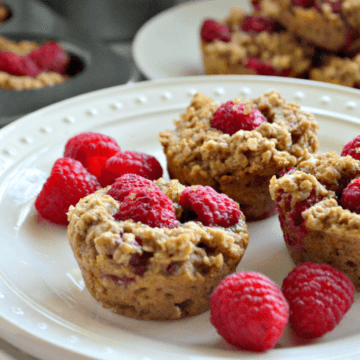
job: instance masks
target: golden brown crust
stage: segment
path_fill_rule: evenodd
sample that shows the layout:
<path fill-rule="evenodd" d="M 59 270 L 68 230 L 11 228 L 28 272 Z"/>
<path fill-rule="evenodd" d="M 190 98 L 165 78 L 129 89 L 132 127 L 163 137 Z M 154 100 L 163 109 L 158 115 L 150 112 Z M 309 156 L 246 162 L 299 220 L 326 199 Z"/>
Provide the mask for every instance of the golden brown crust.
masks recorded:
<path fill-rule="evenodd" d="M 233 8 L 228 16 L 223 22 L 229 25 L 232 32 L 231 41 L 227 43 L 217 40 L 210 42 L 201 41 L 201 49 L 205 73 L 209 75 L 214 74 L 256 74 L 253 70 L 246 68 L 248 58 L 257 58 L 271 65 L 278 74 L 284 71 L 291 70 L 287 76 L 294 77 L 298 77 L 304 74 L 311 67 L 311 56 L 313 51 L 308 47 L 301 46 L 289 32 L 271 33 L 264 31 L 255 35 L 251 35 L 241 30 L 241 26 L 246 15 L 241 9 Z"/>
<path fill-rule="evenodd" d="M 172 229 L 153 228 L 131 220 L 123 221 L 115 221 L 112 215 L 118 210 L 119 203 L 106 193 L 109 188 L 105 188 L 81 200 L 75 207 L 70 207 L 68 215 L 69 220 L 68 233 L 69 241 L 84 278 L 87 287 L 93 296 L 105 307 L 116 313 L 135 318 L 149 320 L 153 319 L 157 320 L 174 319 L 195 315 L 208 310 L 210 294 L 217 284 L 227 275 L 234 272 L 243 255 L 248 243 L 248 232 L 243 215 L 237 225 L 227 229 L 216 227 L 210 228 L 191 221 Z M 167 183 L 161 179 L 156 182 L 165 193 L 170 194 L 170 198 L 177 200 L 184 187 L 174 180 Z M 136 258 L 142 258 L 143 272 L 133 266 Z M 142 246 L 138 244 L 141 238 Z"/>
<path fill-rule="evenodd" d="M 253 131 L 245 131 L 241 130 L 231 136 L 211 127 L 211 119 L 213 114 L 220 105 L 215 103 L 211 98 L 199 93 L 195 94 L 186 112 L 180 115 L 180 119 L 174 121 L 175 131 L 167 130 L 159 134 L 159 138 L 166 156 L 168 171 L 171 178 L 175 178 L 185 185 L 207 185 L 213 187 L 217 191 L 225 193 L 239 203 L 248 220 L 259 218 L 269 210 L 262 206 L 271 206 L 272 202 L 268 190 L 269 181 L 273 174 L 277 174 L 286 167 L 293 166 L 299 161 L 308 157 L 310 153 L 316 152 L 319 146 L 317 138 L 318 126 L 313 115 L 302 112 L 298 105 L 286 102 L 280 94 L 274 91 L 270 91 L 255 99 L 250 100 L 234 99 L 234 104 L 239 104 L 245 101 L 259 109 L 268 120 Z"/>
<path fill-rule="evenodd" d="M 327 263 L 345 272 L 353 282 L 357 290 L 360 291 L 360 215 L 345 209 L 338 203 L 338 198 L 342 191 L 353 179 L 357 177 L 360 170 L 360 162 L 349 156 L 342 157 L 333 152 L 315 156 L 299 164 L 297 170 L 278 179 L 272 178 L 270 184 L 270 192 L 273 200 L 277 201 L 280 213 L 281 226 L 284 233 L 285 242 L 291 257 L 296 265 L 307 261 L 323 263 Z M 311 194 L 323 199 L 303 210 L 301 214 L 304 221 L 305 230 L 301 234 L 301 246 L 296 246 L 287 240 L 287 236 L 296 236 L 295 231 L 299 233 L 300 229 L 289 226 L 296 205 L 308 198 Z M 291 202 L 287 201 L 288 196 L 291 196 Z"/>

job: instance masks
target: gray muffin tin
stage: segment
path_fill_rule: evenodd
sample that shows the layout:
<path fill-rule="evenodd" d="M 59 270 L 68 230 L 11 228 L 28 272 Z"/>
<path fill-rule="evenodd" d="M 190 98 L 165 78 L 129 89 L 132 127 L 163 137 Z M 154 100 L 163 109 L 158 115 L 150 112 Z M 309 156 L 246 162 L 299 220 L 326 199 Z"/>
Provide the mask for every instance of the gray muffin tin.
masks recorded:
<path fill-rule="evenodd" d="M 73 76 L 67 82 L 53 86 L 40 89 L 17 91 L 0 89 L 0 106 L 1 110 L 0 127 L 21 116 L 51 104 L 77 95 L 112 86 L 123 84 L 130 80 L 131 72 L 131 60 L 119 55 L 103 44 L 91 42 L 84 33 L 73 24 L 69 24 L 60 16 L 53 12 L 47 6 L 33 0 L 4 0 L 4 5 L 8 7 L 12 14 L 10 18 L 0 25 L 0 35 L 15 41 L 28 40 L 35 41 L 39 43 L 49 39 L 58 41 L 71 57 L 71 64 L 69 73 Z"/>

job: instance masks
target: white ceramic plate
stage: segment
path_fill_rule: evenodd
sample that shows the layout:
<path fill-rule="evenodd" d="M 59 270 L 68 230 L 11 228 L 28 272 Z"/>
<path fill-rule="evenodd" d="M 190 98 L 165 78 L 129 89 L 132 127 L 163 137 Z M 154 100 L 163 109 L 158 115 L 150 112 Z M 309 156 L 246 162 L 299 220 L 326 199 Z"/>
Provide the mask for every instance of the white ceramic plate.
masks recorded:
<path fill-rule="evenodd" d="M 162 12 L 145 23 L 138 31 L 133 42 L 133 57 L 137 66 L 148 79 L 160 79 L 172 77 L 199 75 L 204 74 L 200 49 L 200 40 L 199 35 L 202 22 L 207 18 L 221 19 L 227 16 L 232 7 L 240 7 L 250 11 L 249 0 L 207 0 L 205 1 L 191 1 L 174 7 L 168 10 Z"/>
<path fill-rule="evenodd" d="M 65 143 L 70 137 L 84 131 L 97 131 L 114 137 L 124 150 L 135 150 L 155 155 L 166 169 L 166 162 L 157 136 L 160 131 L 173 127 L 173 121 L 188 105 L 193 94 L 198 91 L 212 97 L 220 103 L 236 97 L 247 98 L 256 97 L 268 90 L 275 89 L 285 96 L 288 101 L 294 101 L 302 105 L 304 110 L 314 112 L 320 125 L 321 152 L 333 150 L 340 152 L 344 144 L 360 133 L 360 92 L 349 88 L 313 82 L 271 77 L 249 76 L 196 76 L 183 78 L 144 82 L 133 85 L 125 85 L 87 94 L 58 103 L 26 116 L 0 130 L 0 222 L 1 226 L 0 297 L 0 335 L 7 341 L 35 356 L 45 359 L 89 359 L 154 360 L 180 359 L 185 360 L 221 360 L 234 358 L 271 360 L 308 359 L 337 359 L 358 360 L 360 355 L 360 297 L 337 328 L 320 340 L 310 343 L 297 343 L 287 331 L 274 349 L 264 354 L 237 351 L 222 340 L 209 322 L 209 312 L 193 318 L 170 322 L 146 322 L 115 315 L 104 309 L 88 294 L 69 246 L 65 228 L 39 220 L 34 207 L 34 201 L 55 160 L 62 156 Z M 261 271 L 281 285 L 283 279 L 293 266 L 285 247 L 277 216 L 249 225 L 250 243 L 238 270 Z"/>

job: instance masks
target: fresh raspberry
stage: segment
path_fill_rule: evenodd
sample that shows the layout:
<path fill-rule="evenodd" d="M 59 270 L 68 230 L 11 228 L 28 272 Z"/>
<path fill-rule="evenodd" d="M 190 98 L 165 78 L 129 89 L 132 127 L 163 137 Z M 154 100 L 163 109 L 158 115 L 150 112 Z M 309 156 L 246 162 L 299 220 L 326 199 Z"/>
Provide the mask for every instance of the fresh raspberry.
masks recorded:
<path fill-rule="evenodd" d="M 147 188 L 141 187 L 143 188 L 134 188 L 129 195 L 125 196 L 118 210 L 114 215 L 115 220 L 123 221 L 131 219 L 135 222 L 140 222 L 151 227 L 168 228 L 170 229 L 178 226 L 178 222 L 176 218 L 175 209 L 171 200 L 163 193 L 155 189 Z"/>
<path fill-rule="evenodd" d="M 53 165 L 51 172 L 35 202 L 35 207 L 42 217 L 55 223 L 68 225 L 67 214 L 70 205 L 76 205 L 80 199 L 94 192 L 101 187 L 96 177 L 89 173 L 80 162 L 70 158 L 59 158 Z"/>
<path fill-rule="evenodd" d="M 358 178 L 349 183 L 343 191 L 340 199 L 340 203 L 342 207 L 358 214 L 360 214 L 360 178 Z"/>
<path fill-rule="evenodd" d="M 203 41 L 208 42 L 212 42 L 216 39 L 225 42 L 229 42 L 231 39 L 231 32 L 228 26 L 226 25 L 222 25 L 215 21 L 216 20 L 209 19 L 204 21 L 201 30 L 201 37 Z"/>
<path fill-rule="evenodd" d="M 136 174 L 130 173 L 129 174 L 125 174 L 117 178 L 111 186 L 110 190 L 108 191 L 108 195 L 112 196 L 116 201 L 122 202 L 125 197 L 126 196 L 130 195 L 133 190 L 138 188 L 142 188 L 153 189 L 159 191 L 161 190 L 152 181 L 145 178 Z"/>
<path fill-rule="evenodd" d="M 276 71 L 272 65 L 272 64 L 263 61 L 255 57 L 249 57 L 246 64 L 245 65 L 246 68 L 252 70 L 258 75 L 275 76 L 287 77 L 291 74 L 291 69 L 285 69 L 281 71 Z"/>
<path fill-rule="evenodd" d="M 276 30 L 280 28 L 279 23 L 275 20 L 265 16 L 263 17 L 250 16 L 246 16 L 243 21 L 242 30 L 251 34 L 256 34 L 261 32 L 264 31 L 271 33 L 275 32 Z"/>
<path fill-rule="evenodd" d="M 331 331 L 337 326 L 345 314 L 350 308 L 354 301 L 354 294 L 355 290 L 354 286 L 346 274 L 334 268 L 327 264 L 319 264 L 307 262 L 299 265 L 294 268 L 283 281 L 282 290 L 285 297 L 289 303 L 290 311 L 289 321 L 292 328 L 299 337 L 309 339 L 318 338 Z"/>
<path fill-rule="evenodd" d="M 353 157 L 354 159 L 359 160 L 360 160 L 360 135 L 357 136 L 357 137 L 347 143 L 344 147 L 341 153 L 341 156 L 345 156 L 349 155 Z"/>
<path fill-rule="evenodd" d="M 110 136 L 92 132 L 84 132 L 69 139 L 65 146 L 64 157 L 69 157 L 81 162 L 86 169 L 92 174 L 99 177 L 106 160 L 121 150 L 116 141 Z"/>
<path fill-rule="evenodd" d="M 230 100 L 219 107 L 215 112 L 211 120 L 211 126 L 214 128 L 230 135 L 232 135 L 240 130 L 253 130 L 267 120 L 258 109 L 245 103 L 238 105 L 234 105 L 234 102 Z"/>
<path fill-rule="evenodd" d="M 271 280 L 262 274 L 255 272 L 240 272 L 228 276 L 219 284 L 211 295 L 210 304 L 210 321 L 220 335 L 229 343 L 241 349 L 262 352 L 266 351 L 274 347 L 281 336 L 288 321 L 289 313 L 289 309 L 288 304 L 279 287 Z"/>
<path fill-rule="evenodd" d="M 123 151 L 125 152 L 120 152 L 109 158 L 106 162 L 99 177 L 99 181 L 103 187 L 110 185 L 114 182 L 116 178 L 128 173 L 134 173 L 150 180 L 155 180 L 161 177 L 163 173 L 162 167 L 158 161 L 154 156 L 143 153 L 132 151 Z"/>
<path fill-rule="evenodd" d="M 305 8 L 309 8 L 313 6 L 314 6 L 314 1 L 316 0 L 292 0 L 293 5 L 296 6 L 302 7 Z"/>
<path fill-rule="evenodd" d="M 195 212 L 196 216 L 194 220 L 200 221 L 206 226 L 213 226 L 217 225 L 226 228 L 236 224 L 239 220 L 242 213 L 241 212 L 234 201 L 224 194 L 217 193 L 212 187 L 198 185 L 196 186 L 190 186 L 185 188 L 182 192 L 180 197 L 179 204 L 185 211 L 190 211 Z"/>
<path fill-rule="evenodd" d="M 261 10 L 260 1 L 258 0 L 251 0 L 252 6 L 253 6 L 255 10 L 259 11 Z"/>
<path fill-rule="evenodd" d="M 9 74 L 17 76 L 27 76 L 35 78 L 37 76 L 42 72 L 40 70 L 34 61 L 25 56 L 18 56 L 13 53 L 9 52 L 0 52 L 0 70 Z"/>
<path fill-rule="evenodd" d="M 38 48 L 32 51 L 31 53 L 27 55 L 28 58 L 35 62 L 39 69 L 43 71 L 51 71 L 56 72 L 61 74 L 65 74 L 69 63 L 69 58 L 65 50 L 56 42 L 49 42 L 42 45 Z"/>
<path fill-rule="evenodd" d="M 341 6 L 342 2 L 343 1 L 337 0 L 315 0 L 314 5 L 315 8 L 319 11 L 320 11 L 323 4 L 329 4 L 331 8 L 333 13 L 337 13 L 341 14 L 342 12 Z"/>

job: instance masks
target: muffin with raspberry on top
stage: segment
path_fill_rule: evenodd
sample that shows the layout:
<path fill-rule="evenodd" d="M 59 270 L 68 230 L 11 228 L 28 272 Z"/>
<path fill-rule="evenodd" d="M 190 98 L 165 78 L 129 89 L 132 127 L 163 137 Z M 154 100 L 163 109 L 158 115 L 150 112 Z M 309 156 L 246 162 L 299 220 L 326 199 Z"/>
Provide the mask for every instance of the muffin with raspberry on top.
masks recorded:
<path fill-rule="evenodd" d="M 202 24 L 200 32 L 201 40 L 201 49 L 204 68 L 206 75 L 217 74 L 253 74 L 292 77 L 303 77 L 311 66 L 311 57 L 314 50 L 308 46 L 302 46 L 293 35 L 285 30 L 278 21 L 263 15 L 256 11 L 249 15 L 239 8 L 233 8 L 226 19 L 219 21 L 212 19 L 206 19 Z"/>
<path fill-rule="evenodd" d="M 174 120 L 175 130 L 167 130 L 160 133 L 159 138 L 167 159 L 167 167 L 170 177 L 178 180 L 185 185 L 199 184 L 213 187 L 216 191 L 226 194 L 240 204 L 247 220 L 259 220 L 269 216 L 275 212 L 275 204 L 272 200 L 269 191 L 269 182 L 273 175 L 279 174 L 288 167 L 294 166 L 300 161 L 305 159 L 318 150 L 319 144 L 317 137 L 319 127 L 313 115 L 302 111 L 298 104 L 288 103 L 277 91 L 270 91 L 255 99 L 247 100 L 236 98 L 219 105 L 211 98 L 199 93 L 195 94 L 190 104 L 179 120 Z"/>
<path fill-rule="evenodd" d="M 352 281 L 359 292 L 360 288 L 360 257 L 359 253 L 360 233 L 360 159 L 358 150 L 360 146 L 360 136 L 346 144 L 340 156 L 334 152 L 316 155 L 298 164 L 296 168 L 291 169 L 283 176 L 279 178 L 273 177 L 270 182 L 270 192 L 273 199 L 276 203 L 285 243 L 291 257 L 296 264 L 307 262 L 326 263 L 346 273 Z"/>
<path fill-rule="evenodd" d="M 148 320 L 171 320 L 199 314 L 209 309 L 210 296 L 214 289 L 224 277 L 235 271 L 246 249 L 249 237 L 244 216 L 235 202 L 223 194 L 219 194 L 210 187 L 202 186 L 185 187 L 176 180 L 166 181 L 162 179 L 152 181 L 135 174 L 124 174 L 115 180 L 113 184 L 81 199 L 76 206 L 71 206 L 68 213 L 68 234 L 69 242 L 82 273 L 87 288 L 93 297 L 100 302 L 102 306 L 116 313 L 134 318 Z"/>

